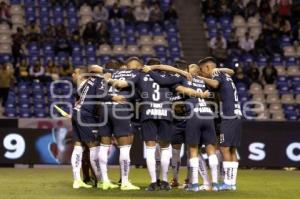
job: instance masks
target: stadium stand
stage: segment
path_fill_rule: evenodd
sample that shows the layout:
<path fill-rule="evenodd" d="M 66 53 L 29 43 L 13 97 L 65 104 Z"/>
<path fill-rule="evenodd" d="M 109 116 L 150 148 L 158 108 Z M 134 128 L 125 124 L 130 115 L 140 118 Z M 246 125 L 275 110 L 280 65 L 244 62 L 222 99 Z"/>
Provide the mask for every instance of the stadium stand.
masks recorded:
<path fill-rule="evenodd" d="M 276 2 L 263 0 L 259 1 L 254 0 L 246 1 L 237 0 L 231 1 L 214 1 L 208 0 L 203 2 L 203 10 L 205 21 L 204 25 L 208 42 L 212 55 L 218 57 L 224 65 L 235 67 L 237 75 L 236 79 L 238 94 L 243 105 L 247 101 L 256 101 L 261 102 L 266 106 L 264 110 L 258 110 L 251 113 L 256 116 L 261 115 L 257 120 L 267 120 L 282 121 L 286 120 L 295 121 L 299 120 L 300 116 L 300 106 L 299 102 L 300 94 L 300 80 L 299 59 L 300 55 L 299 36 L 299 16 L 297 16 L 296 8 L 300 4 L 296 1 L 280 1 Z"/>
<path fill-rule="evenodd" d="M 75 5 L 73 1 L 21 0 L 2 1 L 1 5 L 7 14 L 6 20 L 1 19 L 0 30 L 0 64 L 12 63 L 16 76 L 16 83 L 10 88 L 5 106 L 5 117 L 50 117 L 50 104 L 54 101 L 62 102 L 74 100 L 69 97 L 64 98 L 51 96 L 51 81 L 60 78 L 66 81 L 70 81 L 70 69 L 81 65 L 96 64 L 104 65 L 111 58 L 123 60 L 130 56 L 137 56 L 146 61 L 151 57 L 156 56 L 164 63 L 171 64 L 182 57 L 180 39 L 176 19 L 168 11 L 171 5 L 171 0 L 148 1 L 138 0 L 123 0 L 89 1 L 89 4 L 85 3 Z M 63 82 L 53 89 L 63 96 L 66 91 Z M 167 20 L 163 20 L 164 16 Z"/>

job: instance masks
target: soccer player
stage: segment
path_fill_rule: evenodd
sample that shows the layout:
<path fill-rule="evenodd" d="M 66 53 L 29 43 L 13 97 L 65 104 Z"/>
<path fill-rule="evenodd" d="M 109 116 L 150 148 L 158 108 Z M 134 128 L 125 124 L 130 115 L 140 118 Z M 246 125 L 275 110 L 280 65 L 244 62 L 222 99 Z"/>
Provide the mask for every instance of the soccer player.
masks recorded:
<path fill-rule="evenodd" d="M 212 191 L 218 191 L 218 160 L 215 154 L 216 135 L 215 132 L 213 119 L 214 115 L 204 99 L 210 96 L 203 81 L 197 77 L 199 74 L 199 68 L 196 64 L 189 65 L 188 72 L 193 76 L 192 80 L 186 80 L 176 87 L 176 91 L 181 93 L 186 94 L 187 89 L 197 91 L 203 95 L 198 96 L 197 94 L 192 95 L 188 95 L 186 102 L 187 102 L 186 107 L 189 113 L 189 116 L 186 123 L 185 136 L 185 141 L 188 146 L 188 153 L 191 179 L 190 180 L 190 186 L 186 188 L 189 191 L 199 191 L 198 178 L 199 163 L 198 154 L 198 148 L 204 144 L 209 157 L 209 165 L 211 169 L 212 179 Z"/>
<path fill-rule="evenodd" d="M 112 102 L 104 102 L 106 112 L 102 112 L 102 120 L 107 119 L 107 124 L 100 127 L 100 134 L 101 140 L 100 153 L 105 155 L 100 156 L 100 164 L 103 181 L 102 187 L 106 190 L 106 185 L 109 185 L 110 183 L 107 172 L 107 165 L 108 159 L 107 155 L 111 141 L 112 135 L 116 138 L 120 152 L 119 160 L 121 171 L 121 190 L 139 190 L 140 188 L 134 185 L 129 181 L 130 161 L 130 152 L 131 146 L 133 139 L 132 137 L 133 131 L 131 124 L 132 115 L 133 109 L 129 102 L 135 95 L 130 87 L 126 88 L 123 85 L 125 80 L 134 76 L 135 75 L 132 70 L 120 69 L 121 65 L 114 67 L 114 70 L 109 70 L 112 72 L 112 76 L 106 81 L 110 84 L 108 88 L 108 94 L 113 96 L 116 95 L 121 95 L 127 98 L 125 102 L 120 103 Z M 100 72 L 104 72 L 103 68 L 98 66 L 99 71 Z M 97 66 L 93 66 L 91 67 L 96 68 Z"/>
<path fill-rule="evenodd" d="M 219 74 L 213 74 L 213 70 L 217 68 L 217 64 L 215 59 L 211 57 L 207 57 L 199 61 L 198 65 L 201 67 L 201 73 L 206 76 L 202 79 L 211 87 L 217 90 L 220 94 L 221 99 L 220 106 L 221 121 L 220 132 L 221 130 L 220 139 L 220 147 L 223 157 L 223 167 L 225 174 L 224 182 L 220 188 L 222 190 L 236 190 L 236 180 L 237 176 L 238 166 L 239 165 L 236 153 L 237 149 L 240 145 L 241 135 L 241 119 L 242 115 L 236 88 L 231 76 L 221 71 Z"/>
<path fill-rule="evenodd" d="M 100 168 L 99 163 L 99 153 L 98 155 L 99 148 L 97 145 L 95 134 L 96 135 L 98 131 L 96 124 L 98 123 L 97 113 L 95 112 L 97 109 L 96 103 L 99 101 L 111 100 L 119 102 L 124 100 L 124 97 L 120 96 L 111 96 L 105 95 L 105 91 L 98 86 L 104 84 L 102 77 L 98 76 L 87 77 L 85 74 L 87 72 L 85 68 L 76 68 L 72 75 L 73 82 L 77 84 L 77 89 L 80 97 L 79 101 L 75 105 L 72 115 L 72 124 L 74 132 L 74 148 L 72 153 L 71 160 L 72 167 L 74 180 L 73 184 L 73 188 L 76 189 L 83 187 L 84 188 L 91 188 L 92 186 L 85 184 L 81 179 L 80 173 L 83 153 L 83 144 L 85 144 L 89 147 L 90 153 L 90 161 L 93 169 L 96 176 L 97 180 L 101 180 Z M 100 186 L 100 182 L 98 185 Z"/>

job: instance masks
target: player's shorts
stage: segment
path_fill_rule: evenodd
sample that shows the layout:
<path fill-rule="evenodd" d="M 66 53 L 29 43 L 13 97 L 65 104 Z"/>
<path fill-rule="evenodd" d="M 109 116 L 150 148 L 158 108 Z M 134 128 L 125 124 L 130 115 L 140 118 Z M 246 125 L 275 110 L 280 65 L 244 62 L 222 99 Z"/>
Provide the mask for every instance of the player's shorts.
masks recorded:
<path fill-rule="evenodd" d="M 191 118 L 187 120 L 185 135 L 185 142 L 186 144 L 197 145 L 207 145 L 211 144 L 215 145 L 217 142 L 216 134 L 215 130 L 214 121 L 213 119 L 199 119 L 196 115 Z"/>
<path fill-rule="evenodd" d="M 172 128 L 171 121 L 165 120 L 160 120 L 148 119 L 141 122 L 142 137 L 143 141 L 163 141 L 170 142 L 172 134 L 171 131 Z"/>
<path fill-rule="evenodd" d="M 180 144 L 185 143 L 185 134 L 186 124 L 186 120 L 181 120 L 177 121 L 177 120 L 172 122 L 172 132 L 171 143 L 174 144 Z"/>
<path fill-rule="evenodd" d="M 96 137 L 98 133 L 98 128 L 96 125 L 99 121 L 98 122 L 98 118 L 94 117 L 89 114 L 82 113 L 79 115 L 75 114 L 78 112 L 74 111 L 74 113 L 72 116 L 73 137 L 73 141 L 87 142 L 91 142 L 96 141 Z"/>
<path fill-rule="evenodd" d="M 238 147 L 240 146 L 241 138 L 241 130 L 242 120 L 240 119 L 222 119 L 220 129 L 221 132 L 220 137 L 220 146 L 227 147 Z"/>
<path fill-rule="evenodd" d="M 131 124 L 131 117 L 130 119 L 131 112 L 129 111 L 125 111 L 128 109 L 128 105 L 122 104 L 116 104 L 112 105 L 108 105 L 106 111 L 102 112 L 101 115 L 101 123 L 106 124 L 99 127 L 99 135 L 102 136 L 110 136 L 114 135 L 115 137 L 128 136 L 128 135 L 133 133 L 133 130 Z M 106 122 L 103 121 L 108 121 Z"/>

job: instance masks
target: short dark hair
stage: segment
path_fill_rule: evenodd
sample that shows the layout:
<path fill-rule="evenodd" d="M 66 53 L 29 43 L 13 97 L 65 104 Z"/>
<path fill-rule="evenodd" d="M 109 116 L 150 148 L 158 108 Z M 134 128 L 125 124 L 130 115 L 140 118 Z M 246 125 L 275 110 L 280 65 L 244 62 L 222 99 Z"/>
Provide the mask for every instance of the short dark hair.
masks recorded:
<path fill-rule="evenodd" d="M 206 57 L 198 61 L 198 65 L 200 66 L 201 65 L 209 62 L 213 62 L 213 63 L 217 64 L 217 60 L 213 57 Z"/>
<path fill-rule="evenodd" d="M 157 58 L 151 58 L 147 61 L 146 65 L 160 65 L 161 63 L 161 61 Z"/>
<path fill-rule="evenodd" d="M 142 64 L 144 63 L 137 57 L 135 56 L 131 56 L 133 57 L 129 57 L 126 61 L 125 63 L 127 64 L 132 61 L 136 61 Z"/>
<path fill-rule="evenodd" d="M 187 61 L 182 59 L 180 60 L 176 60 L 174 64 L 174 68 L 175 67 L 182 70 L 186 70 L 188 66 Z"/>
<path fill-rule="evenodd" d="M 120 67 L 121 66 L 119 61 L 114 59 L 112 59 L 108 61 L 105 65 L 106 68 L 111 69 L 119 69 Z"/>

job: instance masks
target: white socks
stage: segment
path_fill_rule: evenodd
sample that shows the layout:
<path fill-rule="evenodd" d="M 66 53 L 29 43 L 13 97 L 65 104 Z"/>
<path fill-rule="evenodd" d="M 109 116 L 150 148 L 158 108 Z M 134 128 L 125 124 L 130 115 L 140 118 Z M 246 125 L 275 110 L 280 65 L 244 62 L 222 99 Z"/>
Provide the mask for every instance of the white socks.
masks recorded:
<path fill-rule="evenodd" d="M 73 174 L 73 179 L 76 180 L 81 180 L 80 172 L 82 163 L 83 149 L 83 147 L 81 146 L 74 146 L 74 147 L 71 158 L 71 162 Z"/>
<path fill-rule="evenodd" d="M 212 154 L 214 155 L 210 155 L 208 158 L 209 164 L 211 171 L 212 183 L 218 183 L 218 159 L 216 155 L 217 154 Z"/>
<path fill-rule="evenodd" d="M 169 147 L 167 148 L 161 148 L 161 166 L 162 180 L 166 182 L 168 182 L 168 172 L 170 161 L 171 156 L 170 152 Z"/>
<path fill-rule="evenodd" d="M 201 154 L 199 156 L 199 172 L 201 176 L 203 181 L 203 185 L 209 185 L 211 184 L 210 181 L 208 173 L 208 169 L 207 168 L 206 163 Z"/>
<path fill-rule="evenodd" d="M 179 180 L 178 179 L 179 169 L 181 164 L 180 151 L 182 150 L 174 149 L 173 147 L 172 152 L 171 165 L 173 173 L 173 179 Z"/>
<path fill-rule="evenodd" d="M 108 155 L 109 150 L 110 146 L 111 145 L 103 145 L 101 144 L 99 148 L 99 152 L 98 154 L 100 167 L 101 173 L 102 178 L 103 182 L 108 182 L 109 180 L 107 172 Z"/>
<path fill-rule="evenodd" d="M 154 146 L 155 147 L 150 147 L 146 146 L 146 161 L 149 174 L 151 178 L 151 183 L 156 183 L 157 179 L 156 172 L 156 162 L 155 155 L 156 147 Z"/>
<path fill-rule="evenodd" d="M 219 151 L 221 150 L 217 150 L 216 153 L 218 160 L 219 163 L 218 170 L 219 181 L 222 182 L 224 181 L 224 176 L 225 178 L 223 166 L 222 161 L 223 163 L 223 157 L 221 152 Z"/>
<path fill-rule="evenodd" d="M 232 162 L 233 172 L 232 185 L 236 185 L 237 177 L 238 170 L 239 164 L 239 162 Z"/>
<path fill-rule="evenodd" d="M 190 178 L 190 183 L 193 184 L 198 184 L 198 175 L 199 163 L 199 159 L 196 157 L 189 159 L 190 173 L 191 177 Z"/>
<path fill-rule="evenodd" d="M 98 155 L 100 148 L 99 146 L 95 147 L 92 147 L 88 150 L 90 150 L 90 162 L 97 179 L 99 182 L 101 179 L 101 173 L 99 160 Z"/>
<path fill-rule="evenodd" d="M 126 145 L 124 146 L 120 146 L 120 153 L 119 160 L 121 171 L 121 179 L 122 183 L 128 183 L 128 179 L 130 167 L 130 150 L 131 146 L 130 145 Z"/>

